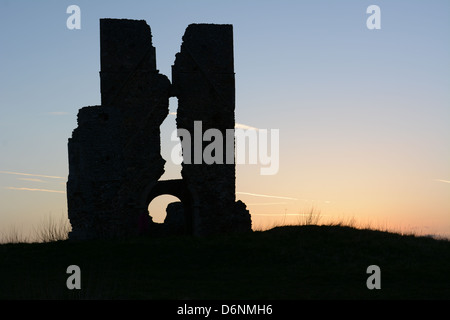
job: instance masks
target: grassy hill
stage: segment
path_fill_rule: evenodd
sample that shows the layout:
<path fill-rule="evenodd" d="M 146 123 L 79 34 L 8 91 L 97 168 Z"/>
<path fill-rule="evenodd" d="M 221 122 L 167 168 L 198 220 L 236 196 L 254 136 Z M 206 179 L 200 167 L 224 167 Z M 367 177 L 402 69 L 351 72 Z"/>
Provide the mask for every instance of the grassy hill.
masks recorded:
<path fill-rule="evenodd" d="M 233 235 L 198 238 L 185 236 L 161 238 L 142 238 L 121 240 L 77 242 L 61 241 L 46 243 L 0 245 L 0 299 L 450 299 L 450 241 L 413 236 L 404 236 L 392 233 L 339 226 L 312 226 L 278 227 L 270 230 L 241 235 Z M 81 270 L 81 290 L 68 290 L 66 286 L 67 275 L 66 270 L 69 265 L 78 265 Z M 378 265 L 381 270 L 381 290 L 369 290 L 365 283 L 369 276 L 366 272 L 368 265 Z"/>

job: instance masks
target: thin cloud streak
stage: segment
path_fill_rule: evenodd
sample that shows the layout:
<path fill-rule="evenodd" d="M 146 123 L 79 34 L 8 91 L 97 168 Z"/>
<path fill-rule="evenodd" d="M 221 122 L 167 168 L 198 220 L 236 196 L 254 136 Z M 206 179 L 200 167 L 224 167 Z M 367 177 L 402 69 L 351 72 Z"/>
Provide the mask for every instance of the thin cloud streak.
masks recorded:
<path fill-rule="evenodd" d="M 261 205 L 275 205 L 288 204 L 288 202 L 270 202 L 266 203 L 246 203 L 246 205 L 258 206 Z"/>
<path fill-rule="evenodd" d="M 309 214 L 299 213 L 288 213 L 284 214 L 278 213 L 280 214 L 274 213 L 273 214 L 267 213 L 269 214 L 264 213 L 258 214 L 260 213 L 253 213 L 250 215 L 255 216 L 276 216 L 280 217 L 289 216 L 308 216 L 309 218 L 310 214 L 308 213 Z M 320 214 L 321 218 L 323 216 L 329 216 L 327 215 Z"/>
<path fill-rule="evenodd" d="M 66 179 L 65 177 L 53 176 L 46 175 L 34 174 L 24 173 L 14 172 L 4 171 L 0 171 L 0 173 L 7 174 L 17 175 L 28 176 L 40 177 L 44 178 L 59 179 Z"/>
<path fill-rule="evenodd" d="M 25 188 L 10 187 L 6 187 L 6 189 L 12 190 L 27 191 L 36 191 L 43 192 L 56 193 L 60 193 L 64 194 L 67 192 L 63 191 L 55 190 L 43 189 Z"/>
<path fill-rule="evenodd" d="M 279 196 L 267 195 L 263 194 L 259 194 L 244 192 L 236 192 L 236 194 L 246 195 L 258 197 L 271 198 L 281 199 L 290 200 L 298 200 L 297 198 L 287 197 Z"/>
<path fill-rule="evenodd" d="M 20 180 L 26 181 L 39 182 L 45 183 L 47 182 L 40 179 L 30 178 L 17 178 Z"/>
<path fill-rule="evenodd" d="M 255 127 L 250 126 L 243 124 L 239 123 L 235 123 L 235 129 L 243 129 L 252 130 L 256 130 L 258 131 L 259 129 Z"/>
<path fill-rule="evenodd" d="M 435 181 L 447 183 L 450 183 L 450 181 L 446 180 L 439 179 L 435 179 Z"/>
<path fill-rule="evenodd" d="M 69 113 L 67 112 L 63 112 L 57 111 L 55 112 L 48 112 L 49 115 L 61 116 L 65 115 L 69 115 Z"/>

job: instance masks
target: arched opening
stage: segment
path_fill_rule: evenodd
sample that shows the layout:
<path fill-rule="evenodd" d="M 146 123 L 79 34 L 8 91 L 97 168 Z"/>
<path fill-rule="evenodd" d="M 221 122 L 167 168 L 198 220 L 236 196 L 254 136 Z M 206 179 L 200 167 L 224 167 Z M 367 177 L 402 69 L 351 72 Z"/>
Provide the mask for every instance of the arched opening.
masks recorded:
<path fill-rule="evenodd" d="M 193 212 L 195 207 L 193 204 L 193 198 L 182 179 L 174 179 L 170 180 L 161 180 L 147 187 L 144 193 L 144 202 L 152 221 L 150 233 L 157 234 L 192 234 Z"/>
<path fill-rule="evenodd" d="M 158 223 L 164 223 L 167 217 L 167 208 L 170 203 L 182 202 L 181 201 L 178 197 L 171 195 L 165 194 L 156 197 L 152 200 L 148 206 L 148 210 L 149 214 L 151 217 L 153 222 Z"/>

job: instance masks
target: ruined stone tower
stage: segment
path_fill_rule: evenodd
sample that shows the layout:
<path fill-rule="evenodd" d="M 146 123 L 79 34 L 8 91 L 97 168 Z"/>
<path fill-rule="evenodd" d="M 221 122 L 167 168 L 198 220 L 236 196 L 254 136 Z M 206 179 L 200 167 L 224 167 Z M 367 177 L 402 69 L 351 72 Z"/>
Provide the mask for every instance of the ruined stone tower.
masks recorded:
<path fill-rule="evenodd" d="M 199 154 L 191 140 L 189 153 L 191 157 L 190 163 L 182 162 L 182 176 L 190 190 L 198 196 L 198 204 L 200 208 L 194 218 L 195 230 L 201 233 L 227 231 L 237 228 L 248 227 L 245 222 L 246 216 L 238 213 L 246 207 L 241 203 L 235 204 L 235 164 L 227 164 L 226 155 L 234 157 L 234 148 L 227 150 L 226 139 L 226 129 L 234 129 L 235 123 L 235 82 L 233 48 L 233 32 L 232 25 L 193 24 L 186 28 L 180 53 L 176 55 L 175 63 L 172 68 L 172 80 L 174 93 L 178 98 L 177 127 L 187 129 L 194 138 L 194 121 L 201 121 L 201 136 L 209 129 L 218 129 L 224 138 L 222 142 L 224 150 L 222 164 L 206 164 L 202 158 L 202 165 L 194 163 L 195 157 Z M 207 145 L 208 142 L 202 144 L 201 153 Z M 187 152 L 182 140 L 183 154 Z"/>
<path fill-rule="evenodd" d="M 67 184 L 68 214 L 72 226 L 71 239 L 83 239 L 131 236 L 143 233 L 171 233 L 170 229 L 153 223 L 148 211 L 148 205 L 152 199 L 161 194 L 173 194 L 182 201 L 185 227 L 183 231 L 197 235 L 251 230 L 251 219 L 244 203 L 235 201 L 235 165 L 224 162 L 209 164 L 203 162 L 196 164 L 188 161 L 182 163 L 182 180 L 158 181 L 164 172 L 164 161 L 160 154 L 160 126 L 167 115 L 169 97 L 178 96 L 177 126 L 194 134 L 194 122 L 201 121 L 202 132 L 213 127 L 225 135 L 225 130 L 234 128 L 235 89 L 234 80 L 232 25 L 193 24 L 188 27 L 172 70 L 173 84 L 156 69 L 155 49 L 152 45 L 150 28 L 144 20 L 100 19 L 101 60 L 101 106 L 83 107 L 78 114 L 78 125 L 68 142 L 69 160 L 69 176 Z M 234 149 L 227 149 L 223 157 L 234 158 Z M 183 156 L 188 153 L 187 146 L 182 142 Z"/>

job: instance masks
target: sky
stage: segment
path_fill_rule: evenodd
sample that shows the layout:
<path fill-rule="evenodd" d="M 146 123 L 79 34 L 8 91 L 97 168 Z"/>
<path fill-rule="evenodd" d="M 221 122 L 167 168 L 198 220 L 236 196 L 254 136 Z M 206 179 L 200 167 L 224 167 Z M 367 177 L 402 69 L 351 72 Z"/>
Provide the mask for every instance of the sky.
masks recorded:
<path fill-rule="evenodd" d="M 27 229 L 49 216 L 67 216 L 65 187 L 68 174 L 67 142 L 77 125 L 76 116 L 79 108 L 100 104 L 100 69 L 99 18 L 145 19 L 151 27 L 157 60 L 157 68 L 171 79 L 171 69 L 185 29 L 191 23 L 233 24 L 236 89 L 236 123 L 260 129 L 279 129 L 279 171 L 274 175 L 261 175 L 261 164 L 240 164 L 236 166 L 236 196 L 247 204 L 255 228 L 266 228 L 277 224 L 298 222 L 312 210 L 320 215 L 322 221 L 355 221 L 364 226 L 450 237 L 450 36 L 450 1 L 352 0 L 278 1 L 250 0 L 213 1 L 209 0 L 177 1 L 80 1 L 42 1 L 0 0 L 0 231 L 14 227 Z M 170 100 L 170 114 L 161 127 L 162 155 L 167 161 L 164 179 L 180 177 L 180 166 L 170 163 L 170 153 L 175 143 L 169 139 L 175 127 L 176 98 Z M 379 5 L 381 29 L 368 30 L 366 22 L 370 15 L 365 10 L 371 5 Z M 66 23 L 70 15 L 66 11 L 69 5 L 78 5 L 81 11 L 80 29 L 68 29 Z M 150 204 L 155 212 L 174 199 L 164 195 Z M 154 221 L 162 220 L 165 213 L 155 213 Z"/>

